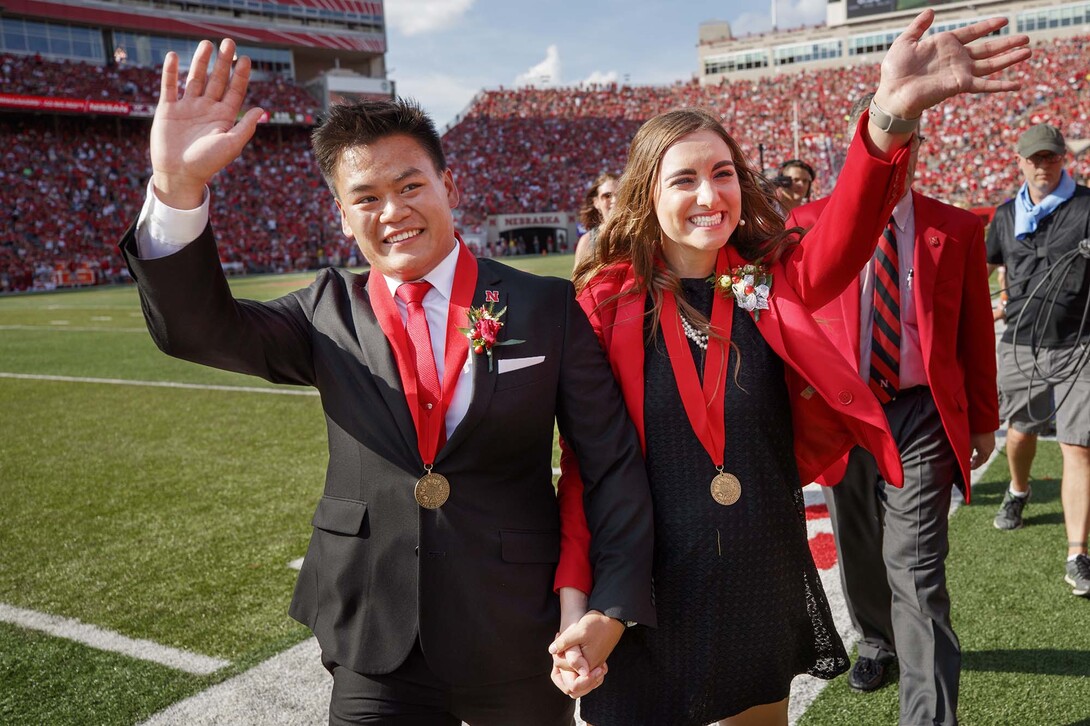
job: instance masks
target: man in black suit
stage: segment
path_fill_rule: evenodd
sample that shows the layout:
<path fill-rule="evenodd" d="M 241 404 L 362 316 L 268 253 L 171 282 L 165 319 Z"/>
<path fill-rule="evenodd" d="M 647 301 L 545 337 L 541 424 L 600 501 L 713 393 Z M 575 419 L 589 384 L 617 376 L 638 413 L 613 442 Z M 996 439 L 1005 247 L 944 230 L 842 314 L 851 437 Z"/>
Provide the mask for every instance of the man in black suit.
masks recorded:
<path fill-rule="evenodd" d="M 366 102 L 333 108 L 314 136 L 315 158 L 334 194 L 345 234 L 354 237 L 372 268 L 368 276 L 327 268 L 310 287 L 266 303 L 234 299 L 223 276 L 208 218 L 206 184 L 239 154 L 255 130 L 260 108 L 237 120 L 249 75 L 248 58 L 231 65 L 235 45 L 227 39 L 210 70 L 211 43 L 202 42 L 195 53 L 182 99 L 177 94 L 178 57 L 168 53 L 151 138 L 153 175 L 145 208 L 120 244 L 140 293 L 149 329 L 161 349 L 174 356 L 283 383 L 315 386 L 321 394 L 329 434 L 329 466 L 311 540 L 289 612 L 315 632 L 334 680 L 330 724 L 572 724 L 574 702 L 551 685 L 548 646 L 559 626 L 560 609 L 551 583 L 562 551 L 561 521 L 551 479 L 553 419 L 582 462 L 594 577 L 583 623 L 608 644 L 617 642 L 625 620 L 652 624 L 650 500 L 640 448 L 606 359 L 566 280 L 535 277 L 470 255 L 455 233 L 451 211 L 460 196 L 432 123 L 412 102 Z"/>

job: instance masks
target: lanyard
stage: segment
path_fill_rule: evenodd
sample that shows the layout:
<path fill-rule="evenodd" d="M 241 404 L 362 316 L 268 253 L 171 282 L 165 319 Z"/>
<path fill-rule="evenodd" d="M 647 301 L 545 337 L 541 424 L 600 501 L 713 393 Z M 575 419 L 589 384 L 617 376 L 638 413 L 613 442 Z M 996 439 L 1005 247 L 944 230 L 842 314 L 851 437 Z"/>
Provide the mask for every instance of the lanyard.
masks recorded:
<path fill-rule="evenodd" d="M 478 273 L 476 261 L 460 238 L 456 234 L 459 250 L 447 316 L 444 372 L 438 410 L 428 411 L 422 408 L 419 396 L 416 371 L 410 354 L 405 326 L 386 281 L 373 271 L 367 287 L 371 304 L 379 324 L 393 351 L 405 395 L 416 429 L 419 452 L 426 467 L 431 467 L 437 454 L 446 413 L 468 354 L 468 338 L 458 329 L 468 327 L 467 310 L 471 306 Z"/>
<path fill-rule="evenodd" d="M 725 426 L 724 411 L 725 386 L 727 379 L 727 353 L 729 349 L 733 312 L 731 302 L 716 289 L 712 306 L 711 329 L 722 338 L 709 337 L 702 389 L 695 364 L 682 328 L 676 300 L 672 292 L 664 292 L 660 320 L 672 369 L 687 417 L 694 432 L 716 467 L 722 470 L 724 462 Z M 715 271 L 716 279 L 727 272 L 728 261 L 725 249 L 718 254 Z"/>

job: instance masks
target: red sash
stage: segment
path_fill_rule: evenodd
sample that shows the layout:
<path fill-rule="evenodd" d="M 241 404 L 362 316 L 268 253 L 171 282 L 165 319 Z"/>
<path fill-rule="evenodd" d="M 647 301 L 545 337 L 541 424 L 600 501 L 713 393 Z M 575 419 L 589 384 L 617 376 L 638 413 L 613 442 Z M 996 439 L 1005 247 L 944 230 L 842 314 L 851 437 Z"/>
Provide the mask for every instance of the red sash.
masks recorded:
<path fill-rule="evenodd" d="M 439 404 L 430 412 L 421 405 L 415 368 L 409 350 L 405 326 L 385 279 L 372 269 L 368 285 L 369 299 L 379 324 L 393 351 L 408 406 L 412 415 L 417 435 L 419 451 L 426 468 L 432 465 L 437 454 L 446 413 L 468 354 L 468 337 L 458 329 L 468 327 L 467 310 L 471 307 L 478 273 L 476 260 L 456 232 L 459 249 L 447 318 L 444 373 Z"/>
<path fill-rule="evenodd" d="M 716 467 L 721 471 L 724 464 L 725 425 L 724 414 L 724 403 L 728 356 L 733 314 L 733 303 L 718 288 L 714 294 L 710 323 L 712 330 L 723 338 L 709 337 L 702 390 L 699 376 L 680 321 L 677 303 L 673 294 L 664 292 L 660 321 L 671 365 L 686 414 L 694 432 Z M 724 247 L 718 254 L 715 271 L 716 279 L 729 271 L 728 251 Z"/>

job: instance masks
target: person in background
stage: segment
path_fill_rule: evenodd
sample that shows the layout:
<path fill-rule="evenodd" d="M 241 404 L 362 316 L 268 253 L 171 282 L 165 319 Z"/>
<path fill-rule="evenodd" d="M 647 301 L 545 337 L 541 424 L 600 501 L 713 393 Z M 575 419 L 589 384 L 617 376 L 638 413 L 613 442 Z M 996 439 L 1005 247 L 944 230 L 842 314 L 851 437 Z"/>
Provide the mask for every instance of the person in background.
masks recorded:
<path fill-rule="evenodd" d="M 785 215 L 800 205 L 810 201 L 813 183 L 816 178 L 813 168 L 804 161 L 797 159 L 792 159 L 781 164 L 778 175 L 774 181 L 776 198 Z"/>
<path fill-rule="evenodd" d="M 583 203 L 579 211 L 579 221 L 587 231 L 579 238 L 576 245 L 573 269 L 577 269 L 586 259 L 593 257 L 597 244 L 597 239 L 600 228 L 611 212 L 619 178 L 614 174 L 604 171 L 595 180 L 585 194 Z"/>
<path fill-rule="evenodd" d="M 1030 476 L 1039 434 L 1046 432 L 1053 417 L 1063 462 L 1061 494 L 1067 540 L 1067 556 L 1064 579 L 1076 596 L 1090 596 L 1090 559 L 1087 554 L 1087 538 L 1090 533 L 1090 369 L 1090 323 L 1087 319 L 1090 294 L 1090 250 L 1079 247 L 1090 234 L 1090 189 L 1075 182 L 1063 166 L 1068 151 L 1061 130 L 1049 124 L 1038 124 L 1023 132 L 1016 145 L 1017 164 L 1025 180 L 1014 198 L 998 208 L 990 226 L 987 243 L 988 263 L 1005 266 L 1008 298 L 1003 310 L 1008 324 L 999 344 L 999 385 L 1003 399 L 1002 418 L 1008 422 L 1006 449 L 1011 479 L 993 526 L 1005 532 L 1023 527 L 1023 513 L 1031 495 Z"/>
<path fill-rule="evenodd" d="M 804 244 L 795 244 L 762 180 L 716 117 L 691 109 L 668 112 L 645 122 L 632 141 L 613 212 L 600 235 L 598 256 L 576 271 L 579 299 L 611 361 L 646 454 L 655 518 L 654 578 L 658 628 L 612 624 L 618 639 L 605 680 L 587 691 L 571 687 L 566 648 L 577 644 L 590 666 L 599 664 L 598 647 L 577 621 L 554 641 L 554 682 L 573 695 L 585 693 L 580 712 L 592 726 L 742 724 L 786 724 L 790 681 L 801 672 L 829 679 L 849 668 L 809 549 L 801 488 L 857 444 L 872 451 L 885 481 L 900 484 L 901 460 L 883 409 L 857 371 L 817 324 L 812 313 L 838 296 L 868 261 L 893 208 L 903 195 L 916 121 L 925 109 L 959 93 L 1012 90 L 1019 84 L 987 77 L 1029 56 L 1026 35 L 1005 36 L 965 47 L 1006 25 L 1002 18 L 927 36 L 935 12 L 926 10 L 896 39 L 884 60 L 873 112 L 861 119 L 835 192 Z M 578 522 L 579 455 L 565 449 L 561 461 L 565 519 Z M 563 608 L 566 590 L 586 591 L 593 579 L 586 571 L 557 572 Z M 564 623 L 579 620 L 577 609 L 563 614 Z"/>
<path fill-rule="evenodd" d="M 851 620 L 860 637 L 857 659 L 849 675 L 849 686 L 861 692 L 880 688 L 896 659 L 900 666 L 900 723 L 956 724 L 961 657 L 960 645 L 951 622 L 945 563 L 949 548 L 947 523 L 953 485 L 970 501 L 970 471 L 984 464 L 993 450 L 999 424 L 994 335 L 982 223 L 976 215 L 911 190 L 923 138 L 918 131 L 912 138 L 904 193 L 892 211 L 873 258 L 838 298 L 814 315 L 882 405 L 904 465 L 904 487 L 892 487 L 879 470 L 872 454 L 858 446 L 825 475 L 825 495 L 834 531 L 845 598 Z M 786 223 L 811 227 L 828 204 L 822 200 L 796 209 Z M 872 104 L 871 94 L 858 99 L 850 115 L 855 119 Z"/>

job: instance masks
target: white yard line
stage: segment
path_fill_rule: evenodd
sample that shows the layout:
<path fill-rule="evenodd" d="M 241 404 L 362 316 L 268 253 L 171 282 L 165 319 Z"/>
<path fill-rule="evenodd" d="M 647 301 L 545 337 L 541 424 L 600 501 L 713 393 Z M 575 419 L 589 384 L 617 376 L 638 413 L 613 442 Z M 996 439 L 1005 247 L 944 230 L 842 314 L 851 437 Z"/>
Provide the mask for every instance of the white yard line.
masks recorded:
<path fill-rule="evenodd" d="M 0 325 L 0 330 L 12 330 L 62 332 L 104 332 L 137 333 L 147 334 L 147 328 L 108 327 L 98 326 L 71 326 L 68 321 L 56 320 L 47 325 L 34 325 L 18 324 Z"/>
<path fill-rule="evenodd" d="M 323 726 L 328 723 L 328 710 L 333 680 L 321 664 L 319 647 L 314 637 L 309 639 L 241 674 L 187 699 L 177 702 L 150 717 L 142 726 Z"/>
<path fill-rule="evenodd" d="M 0 379 L 9 379 L 101 384 L 204 390 L 302 396 L 318 396 L 317 390 L 307 388 L 305 389 L 280 387 L 274 388 L 204 384 L 196 384 L 165 381 L 146 381 L 108 378 L 76 377 L 68 376 L 37 374 L 27 374 L 7 372 L 0 372 Z"/>
<path fill-rule="evenodd" d="M 157 663 L 171 668 L 198 675 L 210 674 L 228 665 L 228 661 L 162 645 L 149 640 L 135 639 L 72 619 L 57 616 L 0 603 L 0 621 L 80 643 L 100 650 L 117 653 L 138 659 Z"/>

